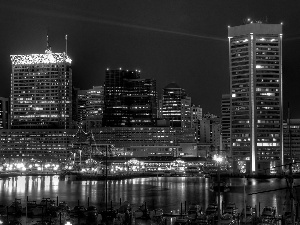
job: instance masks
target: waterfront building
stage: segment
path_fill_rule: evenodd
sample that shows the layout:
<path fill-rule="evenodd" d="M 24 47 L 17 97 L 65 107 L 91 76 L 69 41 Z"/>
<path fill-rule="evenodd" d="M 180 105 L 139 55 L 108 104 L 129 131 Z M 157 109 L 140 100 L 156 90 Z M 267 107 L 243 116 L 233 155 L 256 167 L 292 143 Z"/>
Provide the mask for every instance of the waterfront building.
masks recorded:
<path fill-rule="evenodd" d="M 104 97 L 105 107 L 104 105 L 103 126 L 109 127 L 132 126 L 155 126 L 157 115 L 157 103 L 156 80 L 152 79 L 144 79 L 140 78 L 140 71 L 138 70 L 133 71 L 123 70 L 121 68 L 116 70 L 107 69 L 105 74 Z"/>
<path fill-rule="evenodd" d="M 128 148 L 127 147 L 127 152 L 133 157 L 153 157 L 151 158 L 158 157 L 196 157 L 198 156 L 196 143 L 180 143 L 180 144 L 173 146 L 175 145 L 165 146 L 132 146 Z"/>
<path fill-rule="evenodd" d="M 224 94 L 222 95 L 221 110 L 221 133 L 222 145 L 220 149 L 228 151 L 227 153 L 230 155 L 231 155 L 230 148 L 230 120 L 231 116 L 230 111 L 230 95 L 228 94 Z"/>
<path fill-rule="evenodd" d="M 109 146 L 110 156 L 127 156 L 132 157 L 133 153 L 132 149 L 144 148 L 149 147 L 147 154 L 151 157 L 151 151 L 156 149 L 154 152 L 159 152 L 157 149 L 162 148 L 171 148 L 176 149 L 176 156 L 184 157 L 197 156 L 196 151 L 197 151 L 195 137 L 194 129 L 166 127 L 100 127 L 102 128 L 93 129 L 86 133 L 81 129 L 4 129 L 0 130 L 0 156 L 4 158 L 26 159 L 37 158 L 43 160 L 72 158 L 74 153 L 80 153 L 84 157 L 91 156 L 103 156 L 107 146 Z M 141 154 L 135 150 L 135 156 Z"/>
<path fill-rule="evenodd" d="M 235 162 L 234 168 L 237 172 L 241 166 L 246 168 L 246 173 L 259 173 L 265 169 L 269 169 L 276 165 L 283 164 L 282 123 L 282 24 L 264 24 L 259 21 L 251 22 L 240 26 L 228 27 L 229 51 L 230 79 L 231 115 L 231 143 L 232 155 Z"/>
<path fill-rule="evenodd" d="M 121 147 L 128 148 L 132 146 L 164 146 L 177 145 L 180 143 L 195 143 L 195 133 L 193 128 L 187 128 L 161 127 L 102 127 L 101 129 L 97 129 L 93 130 L 94 138 L 95 136 L 96 143 L 105 144 L 112 144 L 116 147 Z"/>
<path fill-rule="evenodd" d="M 72 79 L 71 58 L 65 53 L 53 53 L 48 43 L 45 54 L 11 55 L 12 68 L 11 81 L 11 94 L 10 101 L 11 117 L 10 119 L 11 127 L 15 129 L 29 129 L 54 128 L 56 129 L 61 128 L 68 129 L 72 124 Z"/>
<path fill-rule="evenodd" d="M 9 102 L 8 98 L 0 97 L 0 129 L 8 129 L 9 123 Z"/>
<path fill-rule="evenodd" d="M 180 87 L 175 83 L 174 82 L 169 84 L 163 88 L 163 93 L 162 97 L 161 108 L 162 112 L 159 114 L 163 117 L 162 118 L 167 120 L 170 121 L 170 126 L 175 127 L 191 128 L 192 126 L 192 122 L 191 101 L 191 97 L 188 97 L 184 89 Z"/>
<path fill-rule="evenodd" d="M 12 159 L 19 160 L 27 160 L 32 158 L 36 159 L 45 160 L 54 160 L 59 161 L 70 157 L 73 137 L 75 130 L 55 129 L 0 129 L 0 155 L 2 159 L 10 160 Z"/>

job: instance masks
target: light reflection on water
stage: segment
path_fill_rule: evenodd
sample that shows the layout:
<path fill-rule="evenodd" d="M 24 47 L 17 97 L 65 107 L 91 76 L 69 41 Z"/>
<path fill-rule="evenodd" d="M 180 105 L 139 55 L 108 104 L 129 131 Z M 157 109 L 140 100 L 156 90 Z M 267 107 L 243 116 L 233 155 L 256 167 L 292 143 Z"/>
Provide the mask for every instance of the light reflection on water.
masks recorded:
<path fill-rule="evenodd" d="M 177 209 L 179 210 L 182 204 L 184 208 L 193 203 L 198 204 L 205 210 L 210 202 L 217 202 L 217 198 L 216 193 L 211 192 L 209 189 L 211 181 L 207 178 L 187 177 L 154 177 L 152 178 L 139 178 L 133 179 L 108 181 L 108 205 L 118 206 L 120 201 L 129 201 L 135 208 L 145 203 L 151 208 L 162 208 L 167 212 Z M 44 197 L 48 197 L 55 200 L 58 195 L 60 201 L 67 201 L 72 208 L 79 203 L 86 206 L 89 198 L 89 203 L 103 209 L 105 206 L 105 181 L 61 181 L 58 176 L 40 176 L 36 177 L 26 176 L 21 176 L 13 178 L 0 180 L 0 204 L 8 205 L 16 198 L 21 199 L 23 203 L 28 195 L 29 200 L 36 200 L 38 203 Z M 287 191 L 283 190 L 272 192 L 268 192 L 260 194 L 248 195 L 250 193 L 269 190 L 286 187 L 286 180 L 277 178 L 260 180 L 252 179 L 247 180 L 245 189 L 247 194 L 246 197 L 248 205 L 257 206 L 260 204 L 261 211 L 264 206 L 273 206 L 277 208 L 279 215 L 286 208 L 285 204 L 289 195 Z M 243 194 L 244 188 L 243 183 L 243 179 L 237 178 L 229 179 L 230 191 L 221 195 L 221 201 L 228 202 L 234 202 L 241 211 L 243 206 Z M 298 183 L 296 178 L 295 183 Z"/>

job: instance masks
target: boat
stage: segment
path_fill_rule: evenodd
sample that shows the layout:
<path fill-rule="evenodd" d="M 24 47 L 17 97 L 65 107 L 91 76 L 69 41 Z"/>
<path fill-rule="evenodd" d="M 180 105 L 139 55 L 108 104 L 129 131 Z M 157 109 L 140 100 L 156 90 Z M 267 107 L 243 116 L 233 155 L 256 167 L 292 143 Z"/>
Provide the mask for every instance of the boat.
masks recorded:
<path fill-rule="evenodd" d="M 238 209 L 235 204 L 236 203 L 228 203 L 225 207 L 223 214 L 229 214 L 233 216 L 233 218 L 237 218 L 238 216 Z"/>
<path fill-rule="evenodd" d="M 60 203 L 59 201 L 59 204 L 57 208 L 58 211 L 62 211 L 63 212 L 64 211 L 69 213 L 71 210 L 69 206 L 65 201 L 61 201 Z"/>
<path fill-rule="evenodd" d="M 243 210 L 240 217 L 240 224 L 253 224 L 256 218 L 256 214 L 255 209 L 251 208 L 253 207 L 248 205 L 246 207 L 246 217 L 244 213 L 244 208 Z"/>
<path fill-rule="evenodd" d="M 275 207 L 267 206 L 265 208 L 264 206 L 262 213 L 260 217 L 260 220 L 261 224 L 271 225 L 276 224 L 276 209 Z"/>
<path fill-rule="evenodd" d="M 176 217 L 176 219 L 174 225 L 187 225 L 191 223 L 191 222 L 188 216 L 184 215 Z"/>
<path fill-rule="evenodd" d="M 161 224 L 163 221 L 163 216 L 164 214 L 163 209 L 159 208 L 157 209 L 153 209 L 155 210 L 150 211 L 150 217 L 151 221 L 155 224 Z"/>
<path fill-rule="evenodd" d="M 131 219 L 131 204 L 127 201 L 126 201 L 121 204 L 121 205 L 117 210 L 117 217 L 121 217 L 123 222 L 123 223 L 128 224 L 130 223 Z"/>
<path fill-rule="evenodd" d="M 150 219 L 150 214 L 149 210 L 146 205 L 147 204 L 145 204 L 141 205 L 136 211 L 135 210 L 133 214 L 136 219 Z"/>
<path fill-rule="evenodd" d="M 0 216 L 6 215 L 7 211 L 7 207 L 6 206 L 1 204 L 0 207 Z"/>
<path fill-rule="evenodd" d="M 190 206 L 189 204 L 188 211 L 189 212 L 187 212 L 190 219 L 194 220 L 195 219 L 201 214 L 201 209 L 200 205 L 196 204 L 191 204 Z"/>
<path fill-rule="evenodd" d="M 37 201 L 27 201 L 26 204 L 26 208 L 25 206 L 22 210 L 22 214 L 26 214 L 25 215 L 27 214 L 29 217 L 32 216 L 32 210 L 38 206 L 36 202 Z"/>
<path fill-rule="evenodd" d="M 31 210 L 31 216 L 34 217 L 38 217 L 43 216 L 46 212 L 45 208 L 42 206 L 38 206 L 34 208 Z"/>
<path fill-rule="evenodd" d="M 70 216 L 75 217 L 84 217 L 86 212 L 86 208 L 83 206 L 75 206 L 70 212 Z"/>
<path fill-rule="evenodd" d="M 237 225 L 238 223 L 236 219 L 231 215 L 233 214 L 231 214 L 226 213 L 222 215 L 220 219 L 220 223 L 218 224 L 223 225 Z"/>
<path fill-rule="evenodd" d="M 209 220 L 216 218 L 218 215 L 218 208 L 217 204 L 213 203 L 209 205 L 208 206 L 205 212 L 208 219 Z"/>
<path fill-rule="evenodd" d="M 21 216 L 22 214 L 22 210 L 21 199 L 15 199 L 15 201 L 8 207 L 7 212 L 8 215 Z"/>
<path fill-rule="evenodd" d="M 209 223 L 207 216 L 203 213 L 202 213 L 198 216 L 197 217 L 197 218 L 191 222 L 191 224 L 200 225 L 208 225 Z"/>

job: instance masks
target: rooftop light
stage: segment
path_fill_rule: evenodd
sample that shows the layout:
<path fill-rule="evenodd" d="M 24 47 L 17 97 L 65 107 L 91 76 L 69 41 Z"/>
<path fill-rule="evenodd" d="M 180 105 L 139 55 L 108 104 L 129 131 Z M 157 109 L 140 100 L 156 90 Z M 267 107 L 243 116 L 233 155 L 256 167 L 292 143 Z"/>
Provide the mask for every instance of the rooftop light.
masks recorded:
<path fill-rule="evenodd" d="M 69 56 L 68 56 L 64 53 L 52 53 L 48 54 L 40 54 L 20 55 L 11 55 L 11 60 L 13 65 L 24 65 L 39 64 L 58 63 L 71 63 L 72 61 Z"/>

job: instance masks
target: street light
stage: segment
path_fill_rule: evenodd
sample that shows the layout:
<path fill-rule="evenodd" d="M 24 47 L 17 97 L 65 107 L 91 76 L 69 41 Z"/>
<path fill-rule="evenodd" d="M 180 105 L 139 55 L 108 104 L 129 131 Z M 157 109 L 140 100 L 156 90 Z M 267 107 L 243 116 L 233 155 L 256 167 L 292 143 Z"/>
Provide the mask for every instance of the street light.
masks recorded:
<path fill-rule="evenodd" d="M 220 194 L 220 164 L 223 160 L 223 157 L 219 155 L 214 155 L 213 158 L 214 162 L 215 160 L 218 166 L 217 168 L 218 168 L 217 174 L 218 186 L 218 224 L 220 224 L 220 220 L 221 216 L 220 213 L 221 209 Z"/>

